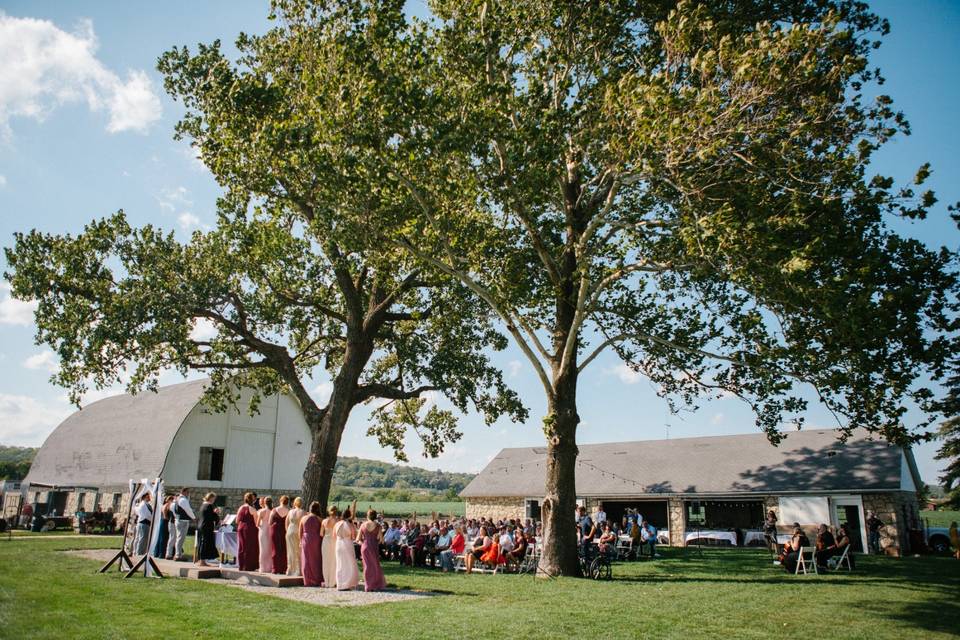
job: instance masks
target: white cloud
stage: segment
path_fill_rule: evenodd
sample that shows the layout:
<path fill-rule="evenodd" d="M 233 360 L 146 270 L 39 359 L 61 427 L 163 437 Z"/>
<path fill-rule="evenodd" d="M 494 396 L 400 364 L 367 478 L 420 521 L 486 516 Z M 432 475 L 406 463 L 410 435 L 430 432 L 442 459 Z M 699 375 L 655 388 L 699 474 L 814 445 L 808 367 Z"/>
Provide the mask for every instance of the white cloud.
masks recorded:
<path fill-rule="evenodd" d="M 208 318 L 195 318 L 193 326 L 190 333 L 190 339 L 197 341 L 208 341 L 217 336 L 218 332 L 216 324 Z"/>
<path fill-rule="evenodd" d="M 4 282 L 0 282 L 0 324 L 28 326 L 33 323 L 34 315 L 38 305 L 37 301 L 23 301 L 16 299 L 11 296 L 11 290 L 10 285 Z"/>
<path fill-rule="evenodd" d="M 625 384 L 631 385 L 640 382 L 643 378 L 642 374 L 632 369 L 625 363 L 621 363 L 613 368 L 606 369 L 605 372 L 609 374 L 614 374 Z"/>
<path fill-rule="evenodd" d="M 515 360 L 510 360 L 507 364 L 509 378 L 515 378 L 523 367 L 523 363 L 521 361 L 514 359 Z"/>
<path fill-rule="evenodd" d="M 7 179 L 4 175 L 0 174 L 0 189 L 2 189 L 6 187 L 7 183 Z"/>
<path fill-rule="evenodd" d="M 189 190 L 182 186 L 169 189 L 163 189 L 155 197 L 161 209 L 173 212 L 177 209 L 183 209 L 191 206 L 193 202 L 189 197 Z"/>
<path fill-rule="evenodd" d="M 193 228 L 201 226 L 201 220 L 195 215 L 189 212 L 183 212 L 177 217 L 178 223 L 182 230 L 187 231 Z"/>
<path fill-rule="evenodd" d="M 719 425 L 723 423 L 725 419 L 724 413 L 720 412 L 712 416 L 710 421 L 711 425 Z"/>
<path fill-rule="evenodd" d="M 9 120 L 14 117 L 25 117 L 42 121 L 59 106 L 70 103 L 85 102 L 91 111 L 107 111 L 109 118 L 106 128 L 111 134 L 126 131 L 146 132 L 150 124 L 161 118 L 161 102 L 150 79 L 143 70 L 129 70 L 125 80 L 104 65 L 96 56 L 98 45 L 91 20 L 82 20 L 73 34 L 63 31 L 50 21 L 31 18 L 17 18 L 0 12 L 0 58 L 5 62 L 0 67 L 0 128 L 8 138 L 10 134 Z"/>
<path fill-rule="evenodd" d="M 209 169 L 205 164 L 199 154 L 197 149 L 191 146 L 181 149 L 181 151 L 186 159 L 187 159 L 191 169 L 200 173 L 208 173 Z"/>
<path fill-rule="evenodd" d="M 319 405 L 325 405 L 329 400 L 334 387 L 333 383 L 328 381 L 320 384 L 310 392 L 311 394 Z"/>
<path fill-rule="evenodd" d="M 47 405 L 27 396 L 0 393 L 0 440 L 3 444 L 21 446 L 38 446 L 50 432 L 73 411 L 67 404 Z"/>
<path fill-rule="evenodd" d="M 35 370 L 43 370 L 54 374 L 58 369 L 58 362 L 54 353 L 49 350 L 44 350 L 29 357 L 23 362 L 23 366 L 28 369 Z"/>

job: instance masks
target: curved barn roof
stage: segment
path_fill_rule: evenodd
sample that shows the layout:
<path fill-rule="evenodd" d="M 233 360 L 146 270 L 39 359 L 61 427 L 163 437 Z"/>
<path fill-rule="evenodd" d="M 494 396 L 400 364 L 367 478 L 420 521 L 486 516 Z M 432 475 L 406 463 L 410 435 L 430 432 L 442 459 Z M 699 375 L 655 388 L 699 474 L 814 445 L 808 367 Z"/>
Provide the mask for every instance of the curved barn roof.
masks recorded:
<path fill-rule="evenodd" d="M 129 479 L 152 478 L 160 475 L 169 449 L 181 425 L 199 401 L 207 383 L 205 379 L 161 387 L 155 393 L 147 391 L 137 395 L 124 394 L 97 401 L 73 413 L 50 434 L 38 452 L 23 483 L 56 487 L 90 487 L 126 485 Z"/>

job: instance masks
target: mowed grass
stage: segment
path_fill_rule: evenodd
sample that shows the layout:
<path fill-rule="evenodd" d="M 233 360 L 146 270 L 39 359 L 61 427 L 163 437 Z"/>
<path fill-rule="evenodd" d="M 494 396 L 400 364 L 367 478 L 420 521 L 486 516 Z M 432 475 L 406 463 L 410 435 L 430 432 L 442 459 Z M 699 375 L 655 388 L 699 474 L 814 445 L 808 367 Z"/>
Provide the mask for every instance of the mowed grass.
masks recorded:
<path fill-rule="evenodd" d="M 457 516 L 464 516 L 465 503 L 456 501 L 446 502 L 393 502 L 361 499 L 357 499 L 357 508 L 362 514 L 371 508 L 389 517 L 408 518 L 416 511 L 419 520 L 424 521 L 434 511 L 438 512 L 438 517 L 448 518 L 450 514 Z M 341 509 L 349 506 L 351 502 L 340 501 L 336 503 Z"/>
<path fill-rule="evenodd" d="M 430 599 L 355 607 L 322 607 L 272 597 L 222 585 L 182 579 L 122 579 L 119 573 L 96 574 L 100 563 L 60 552 L 77 548 L 111 548 L 120 538 L 93 537 L 81 539 L 17 539 L 0 543 L 0 636 L 7 638 L 56 639 L 114 638 L 165 639 L 212 637 L 227 633 L 232 637 L 267 639 L 353 637 L 376 638 L 458 637 L 481 638 L 567 638 L 582 635 L 583 629 L 610 630 L 602 636 L 668 638 L 889 638 L 922 637 L 926 640 L 953 637 L 960 631 L 960 562 L 947 558 L 858 558 L 858 570 L 852 574 L 792 576 L 773 566 L 767 553 L 753 550 L 705 549 L 700 556 L 695 550 L 663 549 L 663 559 L 614 565 L 614 581 L 596 582 L 570 578 L 548 580 L 516 575 L 451 575 L 425 569 L 400 568 L 393 561 L 384 565 L 390 587 L 438 592 Z"/>
<path fill-rule="evenodd" d="M 949 527 L 952 521 L 960 523 L 960 511 L 952 510 L 939 510 L 937 511 L 922 511 L 920 517 L 928 522 L 928 526 L 933 527 Z"/>

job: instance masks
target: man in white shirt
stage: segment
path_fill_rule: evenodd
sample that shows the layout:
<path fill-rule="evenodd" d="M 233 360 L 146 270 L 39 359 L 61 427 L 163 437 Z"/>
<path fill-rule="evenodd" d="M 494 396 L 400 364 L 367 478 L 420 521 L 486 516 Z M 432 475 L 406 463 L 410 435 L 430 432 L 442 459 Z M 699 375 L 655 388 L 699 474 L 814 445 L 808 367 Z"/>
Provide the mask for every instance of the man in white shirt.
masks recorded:
<path fill-rule="evenodd" d="M 136 511 L 138 519 L 137 528 L 137 533 L 135 545 L 135 555 L 144 555 L 148 548 L 150 533 L 150 527 L 153 516 L 153 512 L 150 493 L 145 493 Z"/>
<path fill-rule="evenodd" d="M 602 506 L 599 506 L 595 518 L 595 522 L 601 525 L 607 520 L 607 515 L 604 510 Z"/>
<path fill-rule="evenodd" d="M 500 535 L 498 541 L 501 549 L 501 553 L 506 554 L 513 550 L 515 546 L 513 539 L 511 537 L 507 527 L 502 527 L 500 531 Z"/>
<path fill-rule="evenodd" d="M 196 517 L 191 507 L 189 499 L 189 489 L 184 487 L 174 502 L 174 506 L 176 535 L 176 544 L 174 556 L 176 560 L 185 560 L 183 548 L 189 529 L 190 521 L 196 519 Z"/>

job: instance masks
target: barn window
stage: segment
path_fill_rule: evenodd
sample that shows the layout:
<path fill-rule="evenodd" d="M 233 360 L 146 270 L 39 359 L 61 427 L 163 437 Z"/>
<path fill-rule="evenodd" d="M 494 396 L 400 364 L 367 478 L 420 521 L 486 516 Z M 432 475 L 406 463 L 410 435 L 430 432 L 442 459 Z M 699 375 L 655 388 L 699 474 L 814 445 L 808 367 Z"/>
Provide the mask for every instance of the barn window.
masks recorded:
<path fill-rule="evenodd" d="M 197 479 L 202 480 L 221 481 L 223 474 L 224 449 L 220 448 L 205 447 L 201 447 L 200 452 Z"/>

